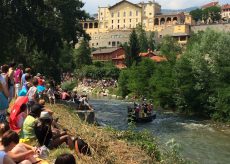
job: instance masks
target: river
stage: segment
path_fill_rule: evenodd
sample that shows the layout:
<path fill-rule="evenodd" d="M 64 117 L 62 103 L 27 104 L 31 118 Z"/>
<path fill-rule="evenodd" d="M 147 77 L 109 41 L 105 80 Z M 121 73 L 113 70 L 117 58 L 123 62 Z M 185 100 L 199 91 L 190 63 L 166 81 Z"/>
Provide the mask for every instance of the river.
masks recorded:
<path fill-rule="evenodd" d="M 150 123 L 140 124 L 136 124 L 137 130 L 141 130 L 146 129 L 152 132 L 154 136 L 156 136 L 159 143 L 163 145 L 169 140 L 174 139 L 180 146 L 180 152 L 183 157 L 184 158 L 197 163 L 204 164 L 226 164 L 230 163 L 230 134 L 215 128 L 206 122 L 201 120 L 184 118 L 177 116 L 172 113 L 167 113 L 157 112 L 157 118 Z M 127 121 L 127 107 L 130 103 L 118 100 L 100 99 L 95 98 L 90 100 L 90 104 L 91 103 L 95 109 L 96 113 L 96 117 L 99 122 L 100 123 L 122 130 L 127 129 L 128 126 Z"/>

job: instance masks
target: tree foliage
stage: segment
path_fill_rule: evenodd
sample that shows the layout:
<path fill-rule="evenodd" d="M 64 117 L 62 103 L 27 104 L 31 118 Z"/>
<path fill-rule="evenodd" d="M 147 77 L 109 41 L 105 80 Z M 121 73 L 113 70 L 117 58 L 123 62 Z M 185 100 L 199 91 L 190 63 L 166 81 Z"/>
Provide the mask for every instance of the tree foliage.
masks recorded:
<path fill-rule="evenodd" d="M 212 22 L 215 22 L 220 20 L 221 18 L 221 8 L 217 6 L 211 6 L 213 7 L 209 7 L 203 10 L 203 18 L 206 23 L 209 18 L 210 18 Z"/>
<path fill-rule="evenodd" d="M 229 57 L 230 47 L 228 46 L 230 43 L 230 33 L 220 33 L 209 30 L 200 34 L 199 39 L 193 42 L 190 42 L 190 49 L 188 49 L 178 62 L 177 67 L 178 92 L 177 103 L 181 110 L 186 111 L 192 111 L 199 114 L 221 120 L 223 121 L 230 120 L 230 100 L 229 87 L 230 81 L 227 77 L 230 72 L 230 55 Z"/>
<path fill-rule="evenodd" d="M 85 34 L 82 27 L 79 22 L 79 21 L 88 17 L 84 10 L 81 10 L 84 4 L 82 1 L 76 0 L 64 0 L 66 1 L 58 0 L 49 1 L 43 0 L 26 0 L 22 1 L 10 0 L 6 0 L 1 2 L 0 7 L 0 51 L 1 63 L 5 62 L 9 62 L 13 60 L 16 62 L 27 62 L 31 60 L 36 63 L 24 63 L 25 65 L 36 66 L 41 64 L 44 66 L 47 60 L 55 65 L 46 65 L 46 71 L 47 75 L 57 74 L 56 70 L 60 70 L 60 68 L 55 69 L 51 67 L 61 67 L 60 61 L 61 49 L 63 49 L 63 42 L 70 47 L 74 47 L 80 37 L 83 36 L 89 39 L 89 36 Z M 36 59 L 43 59 L 41 62 Z M 23 44 L 23 47 L 19 46 Z M 28 59 L 34 57 L 33 59 Z"/>
<path fill-rule="evenodd" d="M 191 17 L 192 15 L 193 20 L 195 20 L 197 22 L 202 20 L 202 16 L 203 12 L 202 14 L 202 9 L 194 9 L 196 10 L 192 10 L 190 13 Z"/>
<path fill-rule="evenodd" d="M 91 53 L 91 49 L 90 49 L 88 41 L 87 41 L 83 39 L 84 40 L 80 41 L 79 47 L 75 50 L 73 57 L 74 59 L 74 63 L 76 67 L 75 68 L 79 69 L 83 66 L 85 65 L 89 65 L 92 64 Z"/>
<path fill-rule="evenodd" d="M 131 32 L 129 40 L 129 44 L 127 45 L 126 46 L 125 62 L 127 67 L 131 67 L 133 64 L 137 64 L 139 63 L 141 59 L 139 55 L 140 51 L 138 37 L 136 33 L 135 29 Z"/>
<path fill-rule="evenodd" d="M 204 21 L 206 23 L 211 23 L 206 21 L 210 20 L 209 19 L 213 22 L 219 21 L 221 18 L 221 8 L 217 6 L 211 6 L 213 7 L 209 7 L 204 9 L 196 9 L 190 12 L 191 15 L 194 21 L 195 20 L 196 22 L 200 21 Z"/>
<path fill-rule="evenodd" d="M 220 32 L 215 32 L 211 30 L 197 33 L 192 35 L 188 43 L 186 50 L 182 53 L 176 42 L 171 37 L 164 37 L 161 46 L 161 52 L 168 60 L 157 64 L 152 61 L 144 60 L 138 65 L 122 70 L 118 81 L 120 90 L 123 97 L 127 95 L 134 95 L 140 97 L 144 96 L 150 99 L 153 99 L 155 104 L 157 103 L 164 108 L 168 108 L 175 109 L 181 112 L 191 114 L 195 114 L 222 121 L 230 121 L 230 54 L 229 56 L 230 48 L 230 33 Z M 181 53 L 180 57 L 177 57 L 178 53 Z"/>
<path fill-rule="evenodd" d="M 81 69 L 77 69 L 76 72 L 77 76 L 81 79 L 86 78 L 98 79 L 109 78 L 118 79 L 120 71 L 119 69 L 115 67 L 112 63 L 108 62 L 109 63 L 103 63 L 97 62 L 91 65 L 84 65 Z"/>
<path fill-rule="evenodd" d="M 136 28 L 137 36 L 138 36 L 138 40 L 140 48 L 140 52 L 147 52 L 148 48 L 149 48 L 148 43 L 148 39 L 146 33 L 141 24 L 138 24 Z"/>
<path fill-rule="evenodd" d="M 148 46 L 150 50 L 154 51 L 156 48 L 155 35 L 155 33 L 153 32 L 151 32 L 148 39 Z"/>

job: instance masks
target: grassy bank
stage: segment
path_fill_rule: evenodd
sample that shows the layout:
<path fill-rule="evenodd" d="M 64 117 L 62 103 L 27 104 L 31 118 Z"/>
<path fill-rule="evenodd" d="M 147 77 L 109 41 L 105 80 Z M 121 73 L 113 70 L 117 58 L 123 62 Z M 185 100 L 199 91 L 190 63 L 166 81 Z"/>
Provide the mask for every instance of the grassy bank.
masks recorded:
<path fill-rule="evenodd" d="M 102 164 L 126 164 L 128 163 L 135 164 L 168 163 L 186 163 L 173 151 L 169 151 L 159 152 L 158 145 L 155 139 L 150 132 L 146 131 L 140 132 L 134 132 L 132 126 L 126 131 L 119 131 L 112 128 L 103 128 L 96 126 L 87 124 L 83 122 L 78 118 L 74 112 L 74 110 L 64 105 L 55 105 L 51 106 L 47 105 L 55 112 L 54 117 L 59 117 L 59 122 L 63 128 L 69 129 L 69 133 L 75 136 L 79 136 L 85 140 L 89 144 L 92 149 L 93 155 L 90 157 L 85 156 L 81 158 L 76 157 L 78 164 L 84 163 L 91 164 L 99 163 Z M 61 146 L 60 148 L 51 151 L 50 155 L 49 162 L 53 162 L 60 153 L 67 152 L 73 152 L 71 153 L 76 154 L 75 152 L 70 150 L 64 146 Z"/>
<path fill-rule="evenodd" d="M 83 157 L 80 159 L 76 157 L 79 164 L 80 163 L 119 163 L 119 164 L 124 163 L 157 163 L 157 160 L 153 158 L 154 155 L 151 156 L 145 151 L 140 146 L 126 142 L 125 137 L 122 140 L 123 134 L 118 134 L 117 132 L 110 129 L 105 129 L 97 127 L 92 125 L 88 125 L 80 121 L 79 119 L 73 111 L 73 110 L 66 106 L 61 105 L 48 106 L 55 112 L 54 117 L 59 117 L 59 122 L 63 127 L 68 128 L 70 133 L 76 136 L 78 135 L 82 138 L 86 140 L 92 148 L 93 153 L 93 157 Z M 61 153 L 65 151 L 71 151 L 66 148 L 62 147 L 58 149 L 51 151 L 50 157 L 49 161 L 51 162 Z"/>

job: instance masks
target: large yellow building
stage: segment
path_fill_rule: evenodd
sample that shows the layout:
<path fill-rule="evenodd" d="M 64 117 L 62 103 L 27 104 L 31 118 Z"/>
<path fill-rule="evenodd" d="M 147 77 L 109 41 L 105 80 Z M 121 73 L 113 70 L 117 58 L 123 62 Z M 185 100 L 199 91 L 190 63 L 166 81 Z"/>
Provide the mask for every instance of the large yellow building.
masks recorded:
<path fill-rule="evenodd" d="M 165 15 L 161 14 L 161 6 L 153 0 L 146 3 L 142 2 L 137 4 L 132 3 L 126 0 L 122 0 L 114 5 L 106 7 L 99 7 L 97 17 L 95 20 L 86 20 L 82 21 L 82 26 L 91 37 L 90 45 L 95 48 L 102 47 L 111 47 L 118 46 L 118 44 L 108 44 L 113 42 L 113 36 L 118 33 L 121 32 L 120 38 L 116 38 L 116 43 L 122 43 L 127 42 L 128 37 L 124 35 L 129 35 L 129 32 L 139 24 L 141 24 L 146 31 L 152 31 L 161 32 L 168 27 L 179 24 L 191 24 L 192 20 L 190 15 L 182 13 L 174 14 L 169 14 Z M 108 39 L 101 43 L 97 39 L 104 36 Z"/>

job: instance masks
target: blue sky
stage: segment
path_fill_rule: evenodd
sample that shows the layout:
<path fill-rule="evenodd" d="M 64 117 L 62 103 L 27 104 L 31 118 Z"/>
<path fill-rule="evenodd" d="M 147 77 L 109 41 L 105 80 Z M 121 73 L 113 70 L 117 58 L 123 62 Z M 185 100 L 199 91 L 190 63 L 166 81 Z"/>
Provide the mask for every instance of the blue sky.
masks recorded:
<path fill-rule="evenodd" d="M 214 1 L 212 0 L 155 0 L 163 7 L 161 8 L 172 9 L 182 9 L 190 7 L 199 6 L 200 6 L 209 2 Z M 91 14 L 97 13 L 98 6 L 105 6 L 112 5 L 122 0 L 81 0 L 86 3 L 85 4 L 84 9 Z M 148 2 L 150 0 L 128 0 L 133 3 L 138 3 L 144 1 L 144 2 Z M 218 1 L 222 4 L 230 3 L 230 0 L 220 0 Z"/>

